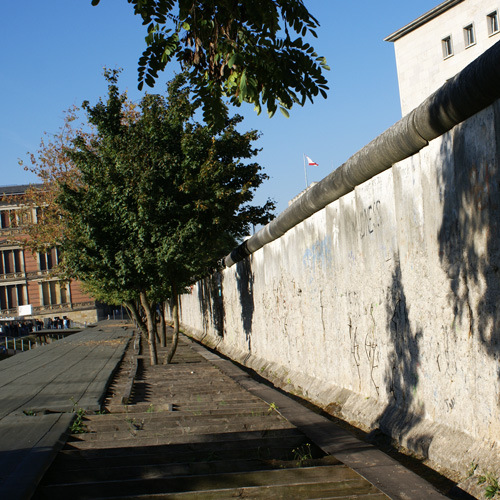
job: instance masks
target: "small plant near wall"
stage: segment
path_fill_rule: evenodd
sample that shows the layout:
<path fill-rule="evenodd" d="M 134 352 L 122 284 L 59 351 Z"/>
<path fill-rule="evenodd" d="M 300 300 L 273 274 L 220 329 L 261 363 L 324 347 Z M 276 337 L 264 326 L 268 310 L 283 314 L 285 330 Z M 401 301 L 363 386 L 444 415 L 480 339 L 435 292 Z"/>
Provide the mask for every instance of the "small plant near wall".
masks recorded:
<path fill-rule="evenodd" d="M 274 411 L 278 412 L 279 414 L 279 409 L 277 405 L 273 402 L 269 404 L 268 413 L 269 414 L 270 414 Z"/>
<path fill-rule="evenodd" d="M 299 447 L 292 450 L 294 457 L 294 461 L 296 461 L 296 465 L 301 468 L 307 460 L 312 460 L 312 455 L 311 446 L 308 442 L 304 445 Z"/>
<path fill-rule="evenodd" d="M 478 485 L 485 484 L 485 497 L 488 499 L 500 498 L 500 494 L 499 477 L 496 477 L 492 472 L 488 472 L 478 477 Z"/>
<path fill-rule="evenodd" d="M 478 464 L 473 461 L 470 464 L 467 471 L 467 477 L 472 477 L 475 473 L 478 467 Z"/>
<path fill-rule="evenodd" d="M 70 431 L 74 434 L 81 434 L 87 432 L 87 428 L 83 421 L 84 415 L 85 417 L 86 411 L 82 408 L 80 408 L 74 398 L 70 398 L 73 403 L 73 412 L 77 415 L 70 427 Z"/>
<path fill-rule="evenodd" d="M 136 436 L 135 431 L 142 430 L 144 429 L 145 421 L 143 418 L 140 422 L 135 419 L 137 418 L 126 418 L 125 420 L 129 425 L 129 429 L 134 436 L 135 434 Z"/>

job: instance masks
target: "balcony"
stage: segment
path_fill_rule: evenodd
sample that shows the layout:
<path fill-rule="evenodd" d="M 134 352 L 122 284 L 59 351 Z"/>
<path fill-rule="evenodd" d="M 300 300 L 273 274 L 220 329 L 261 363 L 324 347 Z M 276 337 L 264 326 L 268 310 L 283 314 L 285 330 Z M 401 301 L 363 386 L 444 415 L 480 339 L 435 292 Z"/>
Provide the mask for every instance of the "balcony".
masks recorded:
<path fill-rule="evenodd" d="M 64 311 L 69 311 L 82 310 L 91 308 L 95 307 L 95 301 L 88 301 L 84 302 L 74 303 L 56 304 L 52 304 L 40 306 L 32 307 L 33 315 L 40 314 L 45 314 L 52 311 L 57 311 L 55 312 Z"/>
<path fill-rule="evenodd" d="M 0 281 L 5 281 L 22 280 L 26 279 L 26 273 L 22 272 L 16 272 L 12 273 L 0 274 Z"/>
<path fill-rule="evenodd" d="M 18 308 L 16 307 L 17 308 L 6 309 L 0 310 L 0 319 L 15 318 L 19 317 L 18 316 Z"/>
<path fill-rule="evenodd" d="M 87 301 L 85 302 L 73 303 L 57 304 L 53 304 L 40 306 L 36 306 L 32 308 L 32 313 L 30 317 L 41 315 L 53 312 L 55 313 L 75 311 L 88 309 L 95 308 L 95 301 Z M 17 306 L 16 308 L 6 309 L 0 310 L 0 319 L 11 318 L 19 318 Z"/>
<path fill-rule="evenodd" d="M 26 229 L 21 227 L 10 227 L 6 228 L 0 228 L 0 236 L 4 237 L 7 236 L 17 236 L 22 234 L 26 234 Z"/>
<path fill-rule="evenodd" d="M 26 273 L 26 278 L 29 279 L 34 279 L 42 277 L 46 277 L 50 274 L 52 270 L 40 270 L 36 271 L 33 271 Z"/>
<path fill-rule="evenodd" d="M 31 280 L 35 279 L 46 278 L 50 276 L 52 270 L 39 270 L 37 271 L 32 271 L 27 273 L 23 272 L 5 273 L 4 274 L 0 273 L 0 282 L 4 281 L 23 280 Z M 56 278 L 58 276 L 53 276 Z"/>

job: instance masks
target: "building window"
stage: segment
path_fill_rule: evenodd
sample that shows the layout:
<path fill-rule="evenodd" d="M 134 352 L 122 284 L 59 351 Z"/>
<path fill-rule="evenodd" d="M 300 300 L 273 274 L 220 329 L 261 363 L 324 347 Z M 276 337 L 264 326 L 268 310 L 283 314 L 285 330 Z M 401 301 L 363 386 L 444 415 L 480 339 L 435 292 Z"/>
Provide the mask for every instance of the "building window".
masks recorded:
<path fill-rule="evenodd" d="M 27 305 L 27 290 L 25 285 L 17 284 L 19 285 L 12 285 L 0 286 L 0 309 L 3 310 L 13 309 L 21 305 Z"/>
<path fill-rule="evenodd" d="M 6 275 L 16 273 L 24 272 L 24 260 L 23 251 L 19 249 L 12 250 L 6 250 L 0 251 L 0 275 Z"/>
<path fill-rule="evenodd" d="M 444 38 L 443 37 L 442 42 L 443 58 L 445 59 L 452 56 L 453 54 L 453 48 L 451 36 L 448 36 Z"/>
<path fill-rule="evenodd" d="M 68 296 L 68 285 L 63 282 L 53 281 L 46 282 L 40 282 L 41 305 L 46 306 L 50 305 L 65 304 L 69 303 Z"/>
<path fill-rule="evenodd" d="M 39 267 L 40 271 L 48 271 L 58 266 L 59 262 L 59 249 L 54 248 L 45 253 L 39 253 Z"/>
<path fill-rule="evenodd" d="M 10 210 L 2 210 L 0 213 L 0 228 L 4 229 L 12 227 L 11 226 L 11 215 Z"/>
<path fill-rule="evenodd" d="M 499 30 L 498 11 L 494 11 L 487 15 L 487 21 L 488 33 L 490 36 L 495 34 L 499 32 Z"/>
<path fill-rule="evenodd" d="M 465 47 L 467 48 L 476 44 L 474 28 L 473 24 L 471 24 L 463 28 L 464 34 Z"/>
<path fill-rule="evenodd" d="M 7 209 L 0 212 L 0 229 L 6 229 L 14 227 L 21 227 L 26 225 L 30 223 L 32 219 L 30 210 L 16 209 Z"/>

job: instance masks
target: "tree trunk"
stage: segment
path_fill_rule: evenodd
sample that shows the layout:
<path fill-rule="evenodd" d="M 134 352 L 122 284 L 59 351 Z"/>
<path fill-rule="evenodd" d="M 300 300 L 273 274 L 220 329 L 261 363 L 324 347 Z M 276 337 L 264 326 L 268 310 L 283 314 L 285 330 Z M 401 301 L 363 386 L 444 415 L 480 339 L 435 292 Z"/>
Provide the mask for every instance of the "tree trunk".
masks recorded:
<path fill-rule="evenodd" d="M 138 328 L 140 329 L 142 334 L 147 338 L 148 334 L 147 327 L 144 323 L 138 311 L 136 304 L 133 302 L 125 302 L 124 304 L 129 311 Z"/>
<path fill-rule="evenodd" d="M 178 298 L 176 285 L 172 285 L 172 304 L 173 328 L 173 336 L 170 348 L 167 355 L 166 364 L 170 364 L 175 353 L 177 348 L 179 333 L 179 317 Z"/>
<path fill-rule="evenodd" d="M 160 333 L 158 329 L 158 318 L 157 307 L 155 304 L 153 312 L 152 310 L 154 326 L 155 335 L 155 339 L 156 345 L 160 344 L 161 340 L 160 335 Z M 161 321 L 161 315 L 160 317 L 160 323 Z"/>
<path fill-rule="evenodd" d="M 145 292 L 141 292 L 140 295 L 141 303 L 143 307 L 146 317 L 147 324 L 148 338 L 150 353 L 150 359 L 151 365 L 158 365 L 156 346 L 154 315 L 151 310 L 151 307 L 148 300 Z"/>
<path fill-rule="evenodd" d="M 160 330 L 159 335 L 160 333 L 160 344 L 163 348 L 167 346 L 166 336 L 165 315 L 165 304 L 166 303 L 162 302 L 159 309 L 160 313 L 160 325 L 159 323 Z"/>

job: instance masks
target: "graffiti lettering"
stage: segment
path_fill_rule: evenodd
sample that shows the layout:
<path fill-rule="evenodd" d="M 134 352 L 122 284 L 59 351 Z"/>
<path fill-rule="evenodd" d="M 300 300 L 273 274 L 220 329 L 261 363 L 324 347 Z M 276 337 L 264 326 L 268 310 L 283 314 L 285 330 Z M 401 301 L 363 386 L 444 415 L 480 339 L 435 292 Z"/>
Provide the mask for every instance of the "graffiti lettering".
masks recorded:
<path fill-rule="evenodd" d="M 360 234 L 362 239 L 369 234 L 373 233 L 376 228 L 380 226 L 381 223 L 380 200 L 377 200 L 366 208 L 360 213 Z"/>

